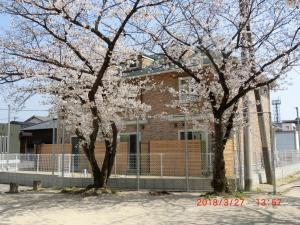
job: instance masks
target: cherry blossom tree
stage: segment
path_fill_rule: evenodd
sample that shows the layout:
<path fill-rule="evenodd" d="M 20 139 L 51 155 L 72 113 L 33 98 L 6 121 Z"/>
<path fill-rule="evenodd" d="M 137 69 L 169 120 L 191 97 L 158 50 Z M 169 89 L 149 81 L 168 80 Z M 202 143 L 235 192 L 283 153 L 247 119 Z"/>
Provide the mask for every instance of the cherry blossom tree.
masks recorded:
<path fill-rule="evenodd" d="M 212 186 L 216 194 L 226 191 L 227 182 L 225 172 L 224 148 L 237 123 L 242 121 L 241 100 L 250 92 L 270 84 L 285 77 L 288 71 L 299 62 L 300 28 L 300 16 L 299 5 L 289 4 L 282 0 L 267 1 L 263 0 L 237 0 L 233 1 L 223 0 L 214 1 L 192 0 L 182 0 L 158 9 L 155 20 L 150 23 L 152 29 L 148 29 L 149 24 L 139 29 L 148 34 L 150 40 L 148 49 L 163 52 L 171 64 L 175 65 L 187 75 L 192 78 L 188 92 L 193 97 L 184 104 L 179 102 L 178 106 L 188 112 L 196 112 L 202 114 L 213 123 L 215 142 L 215 151 Z M 202 104 L 196 104 L 195 98 Z"/>
<path fill-rule="evenodd" d="M 94 187 L 105 187 L 113 164 L 117 146 L 117 136 L 125 117 L 128 118 L 145 113 L 150 108 L 139 100 L 139 91 L 146 88 L 145 82 L 130 83 L 122 76 L 122 72 L 130 61 L 133 55 L 138 53 L 140 46 L 131 46 L 133 34 L 129 21 L 140 21 L 152 15 L 151 11 L 158 5 L 164 4 L 168 0 L 136 0 L 132 1 L 126 0 L 105 0 L 101 1 L 89 0 L 0 0 L 0 8 L 2 12 L 10 15 L 13 21 L 11 29 L 0 40 L 1 55 L 0 80 L 12 82 L 22 79 L 30 80 L 31 86 L 26 90 L 44 93 L 50 93 L 55 97 L 56 107 L 64 116 L 68 124 L 72 125 L 75 129 L 92 169 L 94 181 Z M 95 144 L 97 140 L 104 140 L 106 149 L 102 167 L 100 168 L 95 156 Z"/>

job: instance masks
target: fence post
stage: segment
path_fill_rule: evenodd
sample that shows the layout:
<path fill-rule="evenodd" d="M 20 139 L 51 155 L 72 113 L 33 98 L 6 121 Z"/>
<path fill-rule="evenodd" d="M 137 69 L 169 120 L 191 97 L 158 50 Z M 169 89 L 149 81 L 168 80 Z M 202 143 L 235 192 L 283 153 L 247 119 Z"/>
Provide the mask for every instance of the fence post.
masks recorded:
<path fill-rule="evenodd" d="M 6 154 L 6 163 L 7 167 L 6 165 L 6 170 L 9 171 L 9 156 L 10 155 Z"/>
<path fill-rule="evenodd" d="M 57 169 L 58 174 L 58 176 L 61 171 L 61 154 L 57 154 L 58 158 L 58 162 L 57 160 L 58 164 L 58 171 Z"/>
<path fill-rule="evenodd" d="M 187 122 L 186 115 L 184 115 L 184 122 L 185 138 L 185 168 L 186 184 L 186 190 L 189 191 L 189 164 L 188 147 L 188 139 L 187 126 Z"/>
<path fill-rule="evenodd" d="M 68 172 L 70 175 L 71 173 L 71 165 L 72 167 L 71 163 L 71 159 L 72 155 L 70 154 L 68 158 L 69 158 Z"/>
<path fill-rule="evenodd" d="M 70 157 L 71 155 L 71 163 L 72 169 L 71 174 L 72 172 L 72 178 L 74 175 L 75 161 L 75 154 L 71 154 Z"/>
<path fill-rule="evenodd" d="M 212 169 L 212 153 L 209 153 L 209 175 L 211 173 Z"/>
<path fill-rule="evenodd" d="M 274 138 L 275 136 L 272 123 L 271 112 L 269 112 L 269 118 L 270 134 L 271 150 L 271 164 L 273 168 L 272 177 L 273 177 L 272 181 L 273 189 L 273 194 L 276 194 L 276 173 L 275 156 L 275 140 Z"/>
<path fill-rule="evenodd" d="M 40 159 L 40 155 L 38 153 L 37 156 L 37 166 L 36 170 L 37 174 L 39 171 L 39 167 L 40 161 L 39 163 Z"/>
<path fill-rule="evenodd" d="M 4 156 L 5 155 L 1 154 L 1 170 L 4 171 Z"/>
<path fill-rule="evenodd" d="M 15 162 L 15 172 L 19 171 L 18 170 L 18 164 L 17 159 L 18 161 L 18 155 L 16 153 Z"/>
<path fill-rule="evenodd" d="M 163 153 L 160 153 L 160 175 L 162 178 L 163 174 Z"/>
<path fill-rule="evenodd" d="M 117 155 L 115 153 L 115 158 L 114 167 L 114 171 L 116 177 L 117 164 Z"/>

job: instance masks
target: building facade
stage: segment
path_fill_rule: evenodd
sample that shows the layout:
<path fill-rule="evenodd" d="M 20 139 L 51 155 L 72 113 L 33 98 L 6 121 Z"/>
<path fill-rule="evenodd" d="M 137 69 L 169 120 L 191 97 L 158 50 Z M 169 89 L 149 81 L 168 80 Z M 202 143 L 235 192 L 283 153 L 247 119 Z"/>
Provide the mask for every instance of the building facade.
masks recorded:
<path fill-rule="evenodd" d="M 0 124 L 0 153 L 20 153 L 20 144 L 19 135 L 21 128 L 22 127 L 18 124 L 15 124 L 11 123 L 10 126 L 10 131 L 9 146 L 8 143 L 8 124 L 2 124 L 4 123 Z"/>
<path fill-rule="evenodd" d="M 139 79 L 150 78 L 151 81 L 158 84 L 163 82 L 164 89 L 157 89 L 141 92 L 140 97 L 141 101 L 151 106 L 151 110 L 146 118 L 126 121 L 124 129 L 120 131 L 119 140 L 119 147 L 117 153 L 124 163 L 123 168 L 127 168 L 128 172 L 136 170 L 137 166 L 137 148 L 141 156 L 141 170 L 150 172 L 157 169 L 157 163 L 155 158 L 162 154 L 172 162 L 165 171 L 176 171 L 177 175 L 182 175 L 184 169 L 183 165 L 186 159 L 186 152 L 188 149 L 189 159 L 189 165 L 193 165 L 191 169 L 193 174 L 198 176 L 211 174 L 214 139 L 211 126 L 200 128 L 191 121 L 198 120 L 197 115 L 187 117 L 177 108 L 169 107 L 173 100 L 187 100 L 190 96 L 179 96 L 175 97 L 167 91 L 168 87 L 179 91 L 183 88 L 189 89 L 188 83 L 191 78 L 187 76 L 174 66 L 167 69 L 163 67 L 150 67 L 155 59 L 147 58 L 140 58 L 141 62 L 131 69 L 128 73 L 127 79 Z M 256 108 L 254 93 L 250 92 L 247 96 L 249 100 L 249 115 L 251 163 L 263 166 L 263 156 L 262 151 L 261 136 Z M 244 162 L 244 129 L 234 131 L 225 149 L 226 172 L 228 176 L 232 175 L 236 169 L 236 164 L 238 160 L 241 166 Z M 261 88 L 261 93 L 264 121 L 269 152 L 271 148 L 270 111 L 269 90 L 265 88 Z M 77 154 L 83 153 L 78 144 L 78 140 L 72 131 L 70 132 L 65 132 L 64 143 L 70 143 L 67 153 Z M 96 155 L 103 155 L 105 150 L 104 145 L 98 142 L 95 151 Z M 57 131 L 58 135 L 59 144 L 62 139 L 62 123 L 59 122 Z M 41 146 L 41 153 L 49 152 L 49 146 Z M 163 114 L 167 116 L 159 118 L 157 115 Z M 176 165 L 180 167 L 180 170 L 176 170 Z"/>

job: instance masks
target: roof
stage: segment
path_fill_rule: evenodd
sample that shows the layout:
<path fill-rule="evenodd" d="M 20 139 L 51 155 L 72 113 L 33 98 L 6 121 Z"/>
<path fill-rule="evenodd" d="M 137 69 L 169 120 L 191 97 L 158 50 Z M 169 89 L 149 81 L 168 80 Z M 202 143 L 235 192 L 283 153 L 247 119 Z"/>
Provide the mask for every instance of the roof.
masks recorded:
<path fill-rule="evenodd" d="M 41 121 L 41 122 L 44 121 L 48 121 L 50 118 L 47 116 L 38 116 L 34 115 L 32 116 L 23 122 L 29 122 L 30 120 L 37 119 Z"/>
<path fill-rule="evenodd" d="M 146 57 L 153 59 L 153 63 L 150 65 L 140 69 L 130 70 L 132 71 L 127 72 L 125 76 L 128 77 L 137 77 L 141 76 L 157 74 L 169 72 L 180 71 L 180 68 L 176 65 L 172 63 L 165 63 L 165 58 L 167 57 L 163 54 L 155 54 L 151 55 L 147 55 Z M 210 64 L 210 60 L 205 56 L 203 56 L 203 64 L 206 65 Z"/>
<path fill-rule="evenodd" d="M 53 129 L 54 128 L 52 127 L 57 128 L 57 120 L 48 120 L 48 121 L 33 125 L 34 126 L 30 126 L 22 129 L 22 131 L 37 130 Z"/>
<path fill-rule="evenodd" d="M 24 128 L 35 125 L 35 123 L 28 122 L 16 121 L 11 121 L 11 125 L 12 124 L 20 125 L 22 129 L 23 128 Z"/>
<path fill-rule="evenodd" d="M 293 119 L 295 120 L 282 120 L 281 123 L 297 123 L 297 118 Z"/>

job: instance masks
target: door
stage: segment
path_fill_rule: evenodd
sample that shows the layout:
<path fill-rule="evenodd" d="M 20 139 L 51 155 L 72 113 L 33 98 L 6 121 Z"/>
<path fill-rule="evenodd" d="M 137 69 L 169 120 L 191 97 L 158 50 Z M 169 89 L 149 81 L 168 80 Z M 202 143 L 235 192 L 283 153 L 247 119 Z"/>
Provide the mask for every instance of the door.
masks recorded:
<path fill-rule="evenodd" d="M 137 154 L 136 156 L 137 151 L 136 151 L 137 149 L 136 134 L 130 134 L 129 137 L 129 162 L 127 163 L 129 163 L 128 167 L 129 165 L 129 170 L 136 170 L 137 166 L 136 168 L 136 164 Z"/>

